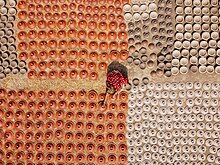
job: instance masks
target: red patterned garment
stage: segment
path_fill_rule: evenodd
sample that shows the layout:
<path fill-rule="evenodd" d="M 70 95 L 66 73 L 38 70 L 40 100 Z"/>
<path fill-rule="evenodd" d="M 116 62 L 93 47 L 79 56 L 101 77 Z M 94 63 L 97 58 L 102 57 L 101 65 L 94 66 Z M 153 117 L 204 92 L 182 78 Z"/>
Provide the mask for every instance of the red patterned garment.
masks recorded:
<path fill-rule="evenodd" d="M 107 75 L 107 79 L 106 82 L 107 88 L 108 88 L 118 91 L 121 89 L 123 84 L 126 84 L 124 85 L 128 84 L 128 79 L 127 77 L 123 77 L 122 73 L 118 70 L 113 70 L 113 71 L 108 73 Z"/>

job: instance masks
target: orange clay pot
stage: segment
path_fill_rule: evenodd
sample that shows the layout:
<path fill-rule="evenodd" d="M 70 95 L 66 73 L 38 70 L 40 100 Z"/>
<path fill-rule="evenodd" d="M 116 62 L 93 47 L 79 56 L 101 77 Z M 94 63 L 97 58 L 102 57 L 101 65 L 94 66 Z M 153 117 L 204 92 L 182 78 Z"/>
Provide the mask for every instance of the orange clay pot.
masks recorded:
<path fill-rule="evenodd" d="M 99 156 L 98 155 L 97 162 L 98 164 L 103 165 L 106 163 L 106 157 L 103 155 Z"/>
<path fill-rule="evenodd" d="M 44 91 L 40 91 L 39 93 L 38 91 L 38 97 L 40 100 L 44 100 L 46 97 L 46 93 Z"/>
<path fill-rule="evenodd" d="M 55 29 L 56 25 L 56 22 L 54 21 L 48 21 L 47 26 L 51 29 Z M 51 33 L 50 31 L 48 32 Z M 49 34 L 51 35 L 53 34 Z"/>
<path fill-rule="evenodd" d="M 74 19 L 70 19 L 67 24 L 68 24 L 68 27 L 72 29 L 76 28 L 76 21 Z"/>
<path fill-rule="evenodd" d="M 98 26 L 100 30 L 104 30 L 103 31 L 107 29 L 107 23 L 105 22 L 100 22 Z"/>
<path fill-rule="evenodd" d="M 66 4 L 62 4 L 61 7 L 62 10 L 64 11 L 68 10 L 68 5 Z M 64 2 L 65 2 L 65 1 L 64 0 Z"/>
<path fill-rule="evenodd" d="M 35 41 L 30 41 L 29 44 L 29 48 L 32 50 L 36 50 L 38 46 L 37 42 Z"/>
<path fill-rule="evenodd" d="M 92 123 L 88 123 L 86 126 L 86 130 L 89 131 L 93 131 L 94 129 L 94 124 Z"/>
<path fill-rule="evenodd" d="M 55 61 L 50 61 L 48 64 L 48 68 L 53 69 L 55 69 L 57 66 L 57 62 Z"/>
<path fill-rule="evenodd" d="M 10 110 L 14 110 L 17 106 L 16 102 L 14 101 L 9 101 L 8 104 L 8 109 Z M 0 101 L 0 106 L 1 108 L 5 108 L 6 106 L 6 101 L 2 99 Z"/>
<path fill-rule="evenodd" d="M 116 32 L 109 32 L 108 35 L 108 39 L 111 41 L 115 41 L 117 37 L 117 36 Z"/>
<path fill-rule="evenodd" d="M 43 101 L 42 101 L 37 104 L 39 105 L 37 105 L 39 110 L 45 110 L 47 106 L 47 104 Z"/>
<path fill-rule="evenodd" d="M 68 44 L 66 40 L 61 40 L 60 42 L 59 40 L 58 47 L 61 49 L 65 49 L 66 48 Z"/>
<path fill-rule="evenodd" d="M 38 66 L 36 61 L 30 61 L 28 64 L 28 68 L 31 70 L 35 70 Z"/>
<path fill-rule="evenodd" d="M 34 110 L 36 107 L 36 106 L 35 102 L 29 102 L 27 106 L 29 107 L 27 107 L 29 111 L 30 110 Z"/>
<path fill-rule="evenodd" d="M 121 51 L 120 54 L 120 59 L 122 60 L 126 60 L 127 59 L 129 55 L 127 51 Z"/>
<path fill-rule="evenodd" d="M 70 40 L 68 44 L 69 48 L 73 49 L 77 47 L 78 44 L 76 40 Z"/>
<path fill-rule="evenodd" d="M 37 76 L 37 72 L 35 71 L 29 71 L 28 74 L 28 78 L 31 79 L 35 79 Z"/>
<path fill-rule="evenodd" d="M 23 100 L 22 100 L 18 102 L 17 107 L 22 110 L 26 109 L 27 105 L 27 102 Z"/>
<path fill-rule="evenodd" d="M 49 90 L 51 91 L 48 91 L 47 97 L 50 99 L 55 99 L 56 98 L 56 94 L 55 91 Z"/>
<path fill-rule="evenodd" d="M 114 21 L 115 19 L 115 15 L 114 14 L 110 14 L 109 13 L 108 18 L 110 21 Z"/>
<path fill-rule="evenodd" d="M 76 59 L 78 56 L 78 52 L 73 50 L 69 52 L 69 55 L 71 59 Z"/>
<path fill-rule="evenodd" d="M 27 26 L 26 22 L 22 21 L 20 21 L 20 23 L 19 21 L 17 25 L 18 29 L 23 30 L 27 27 Z"/>
<path fill-rule="evenodd" d="M 70 11 L 69 17 L 72 19 L 76 19 L 77 17 L 77 13 L 73 11 L 71 13 Z"/>
<path fill-rule="evenodd" d="M 107 19 L 107 15 L 105 14 L 101 14 L 100 18 L 102 22 L 103 21 L 106 21 Z"/>
<path fill-rule="evenodd" d="M 49 129 L 50 130 L 54 128 L 55 126 L 54 122 L 50 121 L 46 123 L 46 129 Z"/>
<path fill-rule="evenodd" d="M 67 130 L 71 130 L 75 127 L 74 126 L 73 122 L 67 122 L 65 125 L 65 129 Z M 66 136 L 70 136 L 68 135 L 66 134 Z M 71 136 L 73 136 L 72 134 Z M 68 119 L 69 119 L 69 118 L 68 117 Z M 69 138 L 68 139 L 69 141 Z"/>
<path fill-rule="evenodd" d="M 127 103 L 120 103 L 119 108 L 119 109 L 123 111 L 127 111 L 128 110 L 128 106 Z"/>
<path fill-rule="evenodd" d="M 114 132 L 115 128 L 114 124 L 112 123 L 110 123 L 106 126 L 108 131 L 110 132 Z"/>
<path fill-rule="evenodd" d="M 80 102 L 78 107 L 79 107 L 80 110 L 84 110 L 88 107 L 87 106 L 86 102 Z"/>
<path fill-rule="evenodd" d="M 47 36 L 51 39 L 55 39 L 56 37 L 56 31 L 52 30 L 50 30 L 49 32 L 48 30 Z"/>
<path fill-rule="evenodd" d="M 85 69 L 87 64 L 85 60 L 80 60 L 78 63 L 78 67 L 82 69 Z"/>
<path fill-rule="evenodd" d="M 66 20 L 68 17 L 68 13 L 66 12 L 62 12 L 61 15 L 61 19 Z"/>
<path fill-rule="evenodd" d="M 35 30 L 30 30 L 27 34 L 27 36 L 31 39 L 35 39 L 37 36 L 37 31 Z"/>
<path fill-rule="evenodd" d="M 24 9 L 28 6 L 27 5 L 26 1 L 22 0 L 23 1 L 19 1 L 18 4 L 18 8 L 20 9 Z"/>
<path fill-rule="evenodd" d="M 27 39 L 27 33 L 23 31 L 22 31 L 18 33 L 18 37 L 20 41 L 21 39 L 23 41 Z"/>
<path fill-rule="evenodd" d="M 36 16 L 34 12 L 29 12 L 28 14 L 28 18 L 32 20 L 35 19 L 35 15 Z"/>
<path fill-rule="evenodd" d="M 25 42 L 20 42 L 18 45 L 19 50 L 24 51 L 28 48 L 28 44 Z"/>
<path fill-rule="evenodd" d="M 127 26 L 126 25 L 125 23 L 120 23 L 119 28 L 121 29 L 119 30 L 126 31 Z"/>
<path fill-rule="evenodd" d="M 69 77 L 72 79 L 76 79 L 78 75 L 78 72 L 75 70 L 71 70 L 69 74 Z"/>
<path fill-rule="evenodd" d="M 98 73 L 96 72 L 91 72 L 89 76 L 89 79 L 92 80 L 97 80 L 98 78 Z"/>
<path fill-rule="evenodd" d="M 15 90 L 12 90 L 8 91 L 8 97 L 7 95 L 8 99 L 13 100 L 17 97 L 17 94 Z"/>
<path fill-rule="evenodd" d="M 53 48 L 51 49 L 55 49 L 57 46 L 57 41 L 55 40 L 50 40 L 48 43 L 48 47 Z"/>
<path fill-rule="evenodd" d="M 19 55 L 19 59 L 25 61 L 28 59 L 28 54 L 25 52 L 21 52 Z"/>
<path fill-rule="evenodd" d="M 83 20 L 84 18 L 84 14 L 83 13 L 79 13 L 78 12 L 77 17 L 79 20 Z"/>
<path fill-rule="evenodd" d="M 68 109 L 71 110 L 76 110 L 77 108 L 77 104 L 74 102 L 70 102 L 68 105 Z"/>
<path fill-rule="evenodd" d="M 79 99 L 84 100 L 87 96 L 87 94 L 85 90 L 80 90 L 78 93 L 78 95 Z"/>
<path fill-rule="evenodd" d="M 114 164 L 116 161 L 116 156 L 114 155 L 110 155 L 109 154 L 108 159 L 109 162 Z"/>
<path fill-rule="evenodd" d="M 47 151 L 53 151 L 54 147 L 54 144 L 49 142 L 50 143 L 47 143 L 45 147 Z"/>
<path fill-rule="evenodd" d="M 74 144 L 70 143 L 69 142 L 66 146 L 66 151 L 68 152 L 72 152 L 74 149 Z"/>
<path fill-rule="evenodd" d="M 112 102 L 109 106 L 109 110 L 111 111 L 115 111 L 119 109 L 118 108 L 117 104 L 113 103 Z"/>
<path fill-rule="evenodd" d="M 47 41 L 40 41 L 38 47 L 39 45 L 39 47 L 41 50 L 45 50 L 46 49 L 48 45 L 47 46 Z"/>
<path fill-rule="evenodd" d="M 71 112 L 67 112 L 66 115 L 66 119 L 71 120 L 73 120 L 74 116 L 75 115 Z"/>
<path fill-rule="evenodd" d="M 86 148 L 87 152 L 94 152 L 95 150 L 95 145 L 92 143 L 88 143 L 90 144 L 87 144 Z"/>
<path fill-rule="evenodd" d="M 100 144 L 97 148 L 97 152 L 100 154 L 101 154 L 105 153 L 105 149 L 106 151 L 105 146 L 101 145 Z"/>
<path fill-rule="evenodd" d="M 113 142 L 115 139 L 115 135 L 112 133 L 108 133 L 106 136 L 106 140 L 109 142 Z"/>
<path fill-rule="evenodd" d="M 85 155 L 81 154 L 78 154 L 76 157 L 76 161 L 79 162 L 84 162 L 85 160 Z"/>
<path fill-rule="evenodd" d="M 57 23 L 57 27 L 60 29 L 64 29 L 66 27 L 67 23 L 63 20 L 59 20 Z"/>
<path fill-rule="evenodd" d="M 106 104 L 104 105 L 101 103 L 99 103 L 98 108 L 100 111 L 106 111 L 107 109 L 107 105 Z"/>
<path fill-rule="evenodd" d="M 98 46 L 98 43 L 95 41 L 93 41 L 89 43 L 89 48 L 92 50 L 97 50 Z"/>
<path fill-rule="evenodd" d="M 106 117 L 106 120 L 109 121 L 113 121 L 115 119 L 115 115 L 112 113 L 108 113 Z"/>
<path fill-rule="evenodd" d="M 107 64 L 105 62 L 101 62 L 101 64 L 100 62 L 98 66 L 99 70 L 105 71 L 107 68 Z"/>
<path fill-rule="evenodd" d="M 90 62 L 88 65 L 88 69 L 91 70 L 96 70 L 96 63 L 94 62 Z"/>
<path fill-rule="evenodd" d="M 117 50 L 118 48 L 118 43 L 114 41 L 112 42 L 110 42 L 109 47 L 110 50 Z"/>
<path fill-rule="evenodd" d="M 81 79 L 86 79 L 88 76 L 88 72 L 85 70 L 81 70 L 83 71 L 80 71 L 79 75 Z"/>
<path fill-rule="evenodd" d="M 100 122 L 104 122 L 105 116 L 103 113 L 99 113 L 96 117 L 96 120 Z"/>
<path fill-rule="evenodd" d="M 44 61 L 43 61 L 38 64 L 38 68 L 42 71 L 44 71 L 47 67 L 47 63 Z"/>
<path fill-rule="evenodd" d="M 108 48 L 108 43 L 106 42 L 100 42 L 99 47 L 100 50 L 102 51 L 106 51 Z"/>
<path fill-rule="evenodd" d="M 118 26 L 117 22 L 113 21 L 109 23 L 109 28 L 111 31 L 115 31 L 118 27 Z"/>
<path fill-rule="evenodd" d="M 58 56 L 62 59 L 65 59 L 68 55 L 66 51 L 65 50 L 61 50 L 58 55 L 60 55 Z"/>
<path fill-rule="evenodd" d="M 85 148 L 84 144 L 80 143 L 79 142 L 76 146 L 76 151 L 79 152 L 83 152 Z"/>
<path fill-rule="evenodd" d="M 48 26 L 47 25 L 46 21 L 42 20 L 41 19 L 38 23 L 38 26 L 40 29 L 44 29 Z"/>
<path fill-rule="evenodd" d="M 121 40 L 126 40 L 128 36 L 127 32 L 123 31 L 122 31 L 118 33 L 118 38 Z"/>
<path fill-rule="evenodd" d="M 124 121 L 126 117 L 124 113 L 118 113 L 117 118 L 119 121 Z"/>
<path fill-rule="evenodd" d="M 2 98 L 6 97 L 7 92 L 6 91 L 5 89 L 0 88 L 0 98 Z"/>
<path fill-rule="evenodd" d="M 93 21 L 98 22 L 99 20 L 99 15 L 97 14 L 93 14 L 92 17 Z"/>
<path fill-rule="evenodd" d="M 97 92 L 93 90 L 92 90 L 90 91 L 89 91 L 88 95 L 88 99 L 91 100 L 96 100 L 98 96 Z"/>
<path fill-rule="evenodd" d="M 97 104 L 93 102 L 90 102 L 88 105 L 88 109 L 91 111 L 93 111 L 97 110 Z"/>
<path fill-rule="evenodd" d="M 110 143 L 107 148 L 108 148 L 109 153 L 110 152 L 114 152 L 116 149 L 116 148 L 115 144 L 111 143 Z"/>
<path fill-rule="evenodd" d="M 74 91 L 70 91 L 68 95 L 68 98 L 71 100 L 76 100 L 77 96 L 77 93 Z"/>
<path fill-rule="evenodd" d="M 105 41 L 107 38 L 107 34 L 104 32 L 100 32 L 98 35 L 98 39 L 101 41 Z"/>
<path fill-rule="evenodd" d="M 70 132 L 69 132 L 65 134 L 65 140 L 70 141 L 72 141 L 74 139 L 74 135 Z"/>
<path fill-rule="evenodd" d="M 44 14 L 42 12 L 38 12 L 37 15 L 37 19 L 39 19 L 39 20 L 44 18 Z"/>
<path fill-rule="evenodd" d="M 91 162 L 95 162 L 95 156 L 93 154 L 89 154 L 88 156 L 87 154 L 87 161 L 93 163 Z"/>
<path fill-rule="evenodd" d="M 63 110 L 59 110 L 56 112 L 56 116 L 58 119 L 62 119 L 63 118 L 65 114 Z"/>
<path fill-rule="evenodd" d="M 39 72 L 38 76 L 41 80 L 45 80 L 47 77 L 47 72 L 43 71 Z"/>
<path fill-rule="evenodd" d="M 66 32 L 64 30 L 60 30 L 59 32 L 58 30 L 57 36 L 59 39 L 63 39 L 66 38 Z"/>
<path fill-rule="evenodd" d="M 95 52 L 91 52 L 89 55 L 90 60 L 94 61 L 98 60 L 98 53 Z"/>
<path fill-rule="evenodd" d="M 79 48 L 83 49 L 87 48 L 88 44 L 87 41 L 83 40 L 81 41 L 79 41 L 78 44 Z"/>
<path fill-rule="evenodd" d="M 101 124 L 100 124 L 96 126 L 96 132 L 97 132 L 101 133 L 105 131 L 105 129 L 103 125 Z"/>
<path fill-rule="evenodd" d="M 65 99 L 66 97 L 67 96 L 65 91 L 59 91 L 58 94 L 58 98 L 61 100 Z"/>
<path fill-rule="evenodd" d="M 77 122 L 75 127 L 77 131 L 78 130 L 83 130 L 84 128 L 84 124 L 81 122 Z"/>
<path fill-rule="evenodd" d="M 92 112 L 88 112 L 86 115 L 86 119 L 89 121 L 93 121 L 94 119 L 94 113 Z"/>
<path fill-rule="evenodd" d="M 120 23 L 124 21 L 124 17 L 122 15 L 118 15 L 117 17 L 117 21 L 120 22 Z"/>
<path fill-rule="evenodd" d="M 78 132 L 77 134 L 76 132 L 75 139 L 78 141 L 83 141 L 84 138 L 84 134 L 80 132 Z M 80 123 L 82 124 L 81 121 Z M 77 125 L 80 126 L 82 125 Z"/>
<path fill-rule="evenodd" d="M 104 136 L 103 135 L 100 135 L 96 136 L 96 142 L 100 144 L 103 144 L 104 140 Z"/>
<path fill-rule="evenodd" d="M 117 126 L 117 130 L 120 132 L 123 132 L 126 128 L 124 124 L 123 123 L 119 123 Z"/>
<path fill-rule="evenodd" d="M 60 109 L 64 109 L 68 106 L 67 105 L 66 101 L 63 100 L 58 103 L 58 108 Z"/>
<path fill-rule="evenodd" d="M 66 64 L 67 66 L 66 61 L 62 60 L 61 59 L 58 63 L 58 68 L 59 68 L 63 69 L 66 68 Z"/>
<path fill-rule="evenodd" d="M 30 52 L 29 56 L 31 60 L 36 60 L 38 56 L 38 55 L 37 51 L 34 51 Z"/>
<path fill-rule="evenodd" d="M 100 59 L 103 61 L 107 61 L 108 59 L 108 53 L 106 52 L 102 52 L 100 55 Z"/>
<path fill-rule="evenodd" d="M 89 31 L 88 36 L 89 39 L 92 40 L 96 39 L 97 37 L 97 33 L 94 31 Z"/>
<path fill-rule="evenodd" d="M 70 29 L 67 33 L 68 37 L 73 39 L 74 38 L 75 38 L 77 33 L 76 30 L 72 29 Z"/>
<path fill-rule="evenodd" d="M 89 29 L 94 30 L 97 28 L 97 23 L 93 21 L 90 21 L 88 24 Z"/>
<path fill-rule="evenodd" d="M 119 57 L 119 52 L 117 51 L 111 51 L 110 55 L 110 59 L 114 61 L 118 59 Z"/>
<path fill-rule="evenodd" d="M 83 20 L 81 22 L 80 20 L 78 24 L 79 28 L 84 29 L 86 29 L 87 25 L 87 22 Z"/>
<path fill-rule="evenodd" d="M 56 101 L 54 100 L 50 100 L 48 103 L 48 108 L 51 109 L 55 109 L 57 105 Z"/>
<path fill-rule="evenodd" d="M 119 162 L 125 164 L 127 161 L 127 159 L 126 155 L 120 155 L 119 158 Z"/>
<path fill-rule="evenodd" d="M 119 93 L 119 99 L 122 101 L 127 101 L 128 99 L 128 94 L 124 91 L 123 91 Z"/>
<path fill-rule="evenodd" d="M 118 134 L 117 136 L 117 140 L 120 142 L 125 142 L 126 140 L 126 138 L 124 134 Z"/>
<path fill-rule="evenodd" d="M 83 120 L 85 116 L 84 112 L 80 111 L 81 112 L 77 112 L 76 115 L 76 119 L 79 120 Z"/>

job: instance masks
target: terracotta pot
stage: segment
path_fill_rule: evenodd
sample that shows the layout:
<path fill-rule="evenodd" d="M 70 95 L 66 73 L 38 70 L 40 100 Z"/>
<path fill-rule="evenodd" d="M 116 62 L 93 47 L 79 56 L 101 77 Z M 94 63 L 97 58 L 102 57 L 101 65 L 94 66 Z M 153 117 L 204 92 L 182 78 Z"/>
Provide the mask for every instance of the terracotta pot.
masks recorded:
<path fill-rule="evenodd" d="M 88 112 L 86 116 L 86 119 L 89 121 L 93 121 L 95 116 L 94 117 L 94 113 L 92 112 Z"/>
<path fill-rule="evenodd" d="M 69 153 L 70 154 L 67 154 L 65 158 L 66 162 L 73 162 L 74 160 L 74 156 L 73 155 Z"/>
<path fill-rule="evenodd" d="M 97 161 L 98 164 L 105 164 L 106 162 L 106 158 L 103 154 L 102 156 L 98 156 Z"/>
<path fill-rule="evenodd" d="M 98 153 L 101 154 L 105 153 L 106 148 L 105 150 L 105 146 L 101 145 L 98 145 L 97 150 Z"/>
<path fill-rule="evenodd" d="M 19 1 L 18 4 L 18 8 L 21 9 L 25 9 L 27 7 L 27 3 L 24 1 Z"/>
<path fill-rule="evenodd" d="M 41 61 L 42 59 L 42 61 L 47 59 L 48 57 L 48 53 L 45 51 L 41 51 L 38 56 L 40 59 Z"/>
<path fill-rule="evenodd" d="M 75 139 L 78 141 L 83 141 L 84 137 L 84 134 L 83 134 L 79 132 L 77 134 L 76 132 Z"/>
<path fill-rule="evenodd" d="M 76 157 L 76 161 L 79 162 L 84 162 L 85 158 L 85 155 L 82 154 L 78 154 Z"/>
<path fill-rule="evenodd" d="M 25 52 L 21 52 L 19 55 L 19 59 L 25 61 L 28 59 L 28 54 Z"/>
<path fill-rule="evenodd" d="M 84 128 L 84 124 L 81 122 L 77 122 L 75 128 L 78 130 L 83 130 Z"/>
<path fill-rule="evenodd" d="M 20 30 L 24 30 L 27 26 L 27 23 L 23 21 L 19 21 L 21 22 L 18 22 L 17 26 Z"/>
<path fill-rule="evenodd" d="M 62 119 L 63 118 L 65 114 L 63 110 L 58 110 L 56 113 L 56 117 L 60 119 Z"/>
<path fill-rule="evenodd" d="M 46 155 L 46 160 L 49 162 L 53 162 L 55 157 L 52 153 L 50 153 Z"/>
<path fill-rule="evenodd" d="M 47 142 L 45 149 L 46 147 L 46 150 L 50 152 L 51 150 L 52 152 L 54 148 L 54 144 L 49 142 L 48 144 Z"/>
<path fill-rule="evenodd" d="M 74 144 L 70 143 L 69 142 L 66 146 L 66 151 L 68 152 L 72 152 L 74 149 Z"/>
<path fill-rule="evenodd" d="M 90 162 L 94 162 L 95 160 L 95 156 L 93 154 L 89 154 L 87 157 L 87 161 Z"/>
<path fill-rule="evenodd" d="M 95 148 L 95 145 L 93 143 L 89 143 L 88 145 L 87 143 L 86 150 L 89 152 L 94 152 Z"/>
<path fill-rule="evenodd" d="M 75 100 L 77 97 L 77 93 L 74 91 L 70 91 L 68 95 L 68 98 L 71 100 Z M 80 95 L 81 95 L 81 94 L 80 93 Z"/>
<path fill-rule="evenodd" d="M 72 122 L 67 122 L 65 125 L 65 129 L 68 130 L 72 130 L 74 127 L 74 123 Z"/>
<path fill-rule="evenodd" d="M 46 128 L 49 129 L 53 129 L 55 125 L 53 121 L 50 121 L 46 123 Z"/>
<path fill-rule="evenodd" d="M 55 132 L 55 136 L 57 139 L 61 139 L 62 138 L 64 133 L 63 132 L 62 130 L 58 130 Z"/>
<path fill-rule="evenodd" d="M 26 113 L 26 119 L 29 120 L 33 120 L 34 118 L 34 113 L 30 111 Z"/>
<path fill-rule="evenodd" d="M 68 109 L 71 110 L 76 110 L 78 106 L 77 105 L 75 102 L 70 102 L 68 105 Z"/>
<path fill-rule="evenodd" d="M 114 132 L 115 128 L 114 124 L 113 123 L 109 123 L 107 126 L 107 130 L 110 132 Z"/>
<path fill-rule="evenodd" d="M 113 121 L 115 119 L 115 115 L 112 113 L 107 113 L 106 120 L 109 121 Z"/>
<path fill-rule="evenodd" d="M 33 51 L 29 53 L 29 56 L 31 60 L 36 60 L 38 56 L 38 55 L 37 51 Z"/>
<path fill-rule="evenodd" d="M 92 133 L 87 133 L 85 137 L 86 140 L 91 142 L 92 141 L 94 140 L 94 134 Z"/>
<path fill-rule="evenodd" d="M 126 139 L 124 134 L 118 134 L 117 136 L 117 140 L 120 142 L 125 142 Z"/>
<path fill-rule="evenodd" d="M 114 155 L 109 155 L 108 157 L 108 161 L 112 163 L 115 163 L 116 161 L 116 156 Z"/>
<path fill-rule="evenodd" d="M 97 143 L 102 144 L 104 141 L 104 136 L 103 135 L 100 135 L 96 136 L 96 139 Z"/>
<path fill-rule="evenodd" d="M 89 55 L 90 60 L 95 61 L 98 59 L 98 53 L 94 52 L 91 52 Z"/>
<path fill-rule="evenodd" d="M 74 113 L 70 112 L 67 112 L 66 115 L 66 119 L 69 120 L 73 120 L 74 116 Z"/>

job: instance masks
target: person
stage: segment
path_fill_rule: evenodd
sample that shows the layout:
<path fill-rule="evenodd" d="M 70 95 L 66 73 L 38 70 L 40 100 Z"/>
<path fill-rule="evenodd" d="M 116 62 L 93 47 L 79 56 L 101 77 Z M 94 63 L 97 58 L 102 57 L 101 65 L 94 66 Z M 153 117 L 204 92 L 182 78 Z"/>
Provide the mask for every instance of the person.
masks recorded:
<path fill-rule="evenodd" d="M 102 100 L 102 105 L 105 105 L 106 100 L 109 95 L 113 95 L 113 96 L 119 91 L 127 84 L 128 84 L 128 72 L 126 67 L 117 61 L 113 61 L 108 67 L 107 71 L 106 88 L 105 97 L 103 101 Z"/>

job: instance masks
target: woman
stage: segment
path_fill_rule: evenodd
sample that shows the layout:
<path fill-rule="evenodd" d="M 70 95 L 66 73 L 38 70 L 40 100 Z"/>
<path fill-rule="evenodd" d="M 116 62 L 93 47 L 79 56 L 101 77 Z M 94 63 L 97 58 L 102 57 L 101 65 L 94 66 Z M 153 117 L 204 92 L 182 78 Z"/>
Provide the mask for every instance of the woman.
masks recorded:
<path fill-rule="evenodd" d="M 116 61 L 114 61 L 108 66 L 107 73 L 106 88 L 106 92 L 104 100 L 102 102 L 103 105 L 105 105 L 106 99 L 110 94 L 113 95 L 114 95 L 123 88 L 122 87 L 122 86 L 128 84 L 128 75 L 127 68 L 123 65 Z"/>

